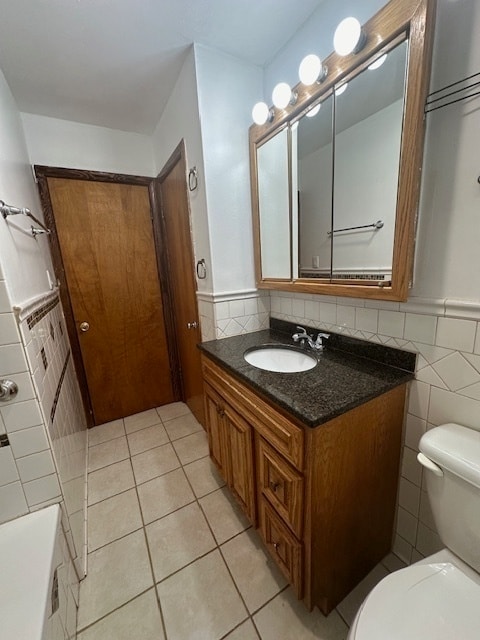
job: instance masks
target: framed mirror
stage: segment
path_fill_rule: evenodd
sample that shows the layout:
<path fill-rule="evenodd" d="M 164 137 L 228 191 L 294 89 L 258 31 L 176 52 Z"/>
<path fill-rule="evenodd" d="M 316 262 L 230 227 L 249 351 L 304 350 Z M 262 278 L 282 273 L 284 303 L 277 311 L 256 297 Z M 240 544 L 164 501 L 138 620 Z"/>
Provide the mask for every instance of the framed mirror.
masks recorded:
<path fill-rule="evenodd" d="M 271 108 L 271 121 L 250 127 L 252 201 L 257 287 L 264 288 L 401 301 L 406 300 L 413 270 L 414 242 L 424 138 L 424 108 L 430 69 L 432 27 L 434 18 L 434 0 L 392 0 L 363 26 L 365 41 L 360 51 L 343 56 L 333 52 L 323 63 L 328 69 L 327 76 L 308 87 L 300 83 L 295 86 L 296 101 L 284 109 Z"/>

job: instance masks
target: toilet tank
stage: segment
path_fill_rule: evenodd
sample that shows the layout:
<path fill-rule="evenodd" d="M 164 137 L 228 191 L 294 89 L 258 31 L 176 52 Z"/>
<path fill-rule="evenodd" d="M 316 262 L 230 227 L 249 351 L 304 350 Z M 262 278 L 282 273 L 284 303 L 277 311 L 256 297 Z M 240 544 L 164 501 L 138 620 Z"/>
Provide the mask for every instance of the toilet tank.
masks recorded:
<path fill-rule="evenodd" d="M 426 486 L 432 511 L 439 535 L 446 547 L 480 573 L 480 432 L 466 427 L 451 423 L 436 427 L 426 432 L 421 438 L 419 447 L 421 452 L 441 469 L 425 469 Z"/>

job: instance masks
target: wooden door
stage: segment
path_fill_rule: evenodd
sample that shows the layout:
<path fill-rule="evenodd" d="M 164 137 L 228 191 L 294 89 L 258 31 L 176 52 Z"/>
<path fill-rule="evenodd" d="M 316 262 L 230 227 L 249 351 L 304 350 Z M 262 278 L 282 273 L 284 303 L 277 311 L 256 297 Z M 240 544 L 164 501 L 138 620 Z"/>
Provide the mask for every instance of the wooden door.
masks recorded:
<path fill-rule="evenodd" d="M 175 399 L 172 388 L 161 292 L 155 255 L 148 188 L 144 186 L 48 177 L 47 181 L 68 289 L 84 367 L 95 424 L 100 424 L 170 402 Z"/>
<path fill-rule="evenodd" d="M 201 424 L 205 424 L 203 397 L 203 382 L 199 350 L 196 346 L 201 340 L 196 294 L 196 283 L 194 273 L 194 262 L 190 226 L 189 205 L 187 192 L 186 169 L 183 142 L 176 150 L 157 180 L 160 196 L 170 283 L 172 292 L 175 338 L 179 358 L 184 400 Z"/>

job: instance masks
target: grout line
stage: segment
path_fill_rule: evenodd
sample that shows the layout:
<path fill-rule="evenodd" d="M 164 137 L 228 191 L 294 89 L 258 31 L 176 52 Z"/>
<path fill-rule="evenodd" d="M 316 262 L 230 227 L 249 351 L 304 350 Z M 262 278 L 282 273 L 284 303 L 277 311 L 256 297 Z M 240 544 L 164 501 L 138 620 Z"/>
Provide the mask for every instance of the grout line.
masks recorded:
<path fill-rule="evenodd" d="M 125 602 L 111 611 L 103 615 L 94 621 L 81 628 L 76 628 L 77 634 L 82 633 L 86 630 L 90 628 L 99 622 L 103 620 L 112 614 L 118 611 L 138 598 L 139 598 L 147 593 L 152 589 L 155 589 L 155 584 L 153 587 L 149 587 Z"/>
<path fill-rule="evenodd" d="M 163 631 L 166 640 L 167 639 L 167 635 L 165 622 L 161 604 L 157 590 L 153 565 L 150 547 L 148 540 L 145 521 L 143 511 L 141 506 L 140 497 L 138 492 L 138 488 L 136 484 L 131 455 L 130 445 L 127 437 L 127 446 L 130 453 L 130 463 L 135 483 L 135 491 L 137 498 L 145 543 L 147 551 L 153 585 Z"/>

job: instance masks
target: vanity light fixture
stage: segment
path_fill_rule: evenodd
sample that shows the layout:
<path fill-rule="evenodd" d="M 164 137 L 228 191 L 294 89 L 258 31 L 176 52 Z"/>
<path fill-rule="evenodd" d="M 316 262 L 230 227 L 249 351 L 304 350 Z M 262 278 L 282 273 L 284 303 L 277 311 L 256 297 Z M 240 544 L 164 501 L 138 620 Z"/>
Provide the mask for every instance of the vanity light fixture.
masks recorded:
<path fill-rule="evenodd" d="M 252 112 L 252 117 L 254 122 L 258 125 L 262 125 L 273 120 L 274 115 L 273 113 L 273 109 L 269 109 L 268 105 L 264 102 L 259 102 L 254 105 Z"/>
<path fill-rule="evenodd" d="M 326 66 L 323 65 L 321 60 L 316 54 L 309 54 L 301 62 L 299 68 L 299 78 L 302 83 L 307 86 L 310 86 L 316 83 L 321 83 L 327 76 L 328 71 Z"/>
<path fill-rule="evenodd" d="M 341 21 L 335 30 L 333 42 L 336 53 L 341 56 L 345 56 L 354 53 L 358 53 L 364 46 L 366 42 L 366 34 L 359 22 L 355 17 L 348 17 Z"/>
<path fill-rule="evenodd" d="M 293 91 L 287 83 L 281 82 L 276 85 L 273 90 L 272 96 L 272 100 L 275 107 L 279 109 L 285 109 L 287 106 L 295 104 L 297 99 L 297 93 Z"/>
<path fill-rule="evenodd" d="M 345 82 L 345 83 L 341 85 L 337 88 L 335 90 L 335 96 L 339 96 L 343 94 L 346 90 L 348 86 L 348 82 Z"/>
<path fill-rule="evenodd" d="M 319 103 L 311 109 L 306 113 L 306 116 L 310 118 L 316 116 L 319 112 L 321 107 L 321 103 Z"/>
<path fill-rule="evenodd" d="M 387 54 L 385 54 L 381 56 L 371 64 L 368 67 L 369 70 L 373 70 L 377 69 L 381 66 L 382 66 L 385 61 L 387 57 Z"/>

